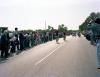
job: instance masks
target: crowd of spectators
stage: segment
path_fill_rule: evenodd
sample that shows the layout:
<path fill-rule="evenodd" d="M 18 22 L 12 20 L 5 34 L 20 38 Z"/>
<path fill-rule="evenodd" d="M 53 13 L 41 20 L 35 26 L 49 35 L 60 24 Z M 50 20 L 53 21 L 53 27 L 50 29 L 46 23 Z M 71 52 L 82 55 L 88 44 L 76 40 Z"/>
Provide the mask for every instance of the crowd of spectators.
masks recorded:
<path fill-rule="evenodd" d="M 0 50 L 1 54 L 0 52 L 1 58 L 7 58 L 11 55 L 15 54 L 14 53 L 18 54 L 24 50 L 28 49 L 37 45 L 48 42 L 49 41 L 53 41 L 51 40 L 57 39 L 58 41 L 58 38 L 63 37 L 65 38 L 66 34 L 67 33 L 61 32 L 60 32 L 57 30 L 56 29 L 51 31 L 40 31 L 42 32 L 36 31 L 31 32 L 23 31 L 18 31 L 18 28 L 15 28 L 15 31 L 11 32 L 7 30 L 3 30 L 0 36 Z"/>

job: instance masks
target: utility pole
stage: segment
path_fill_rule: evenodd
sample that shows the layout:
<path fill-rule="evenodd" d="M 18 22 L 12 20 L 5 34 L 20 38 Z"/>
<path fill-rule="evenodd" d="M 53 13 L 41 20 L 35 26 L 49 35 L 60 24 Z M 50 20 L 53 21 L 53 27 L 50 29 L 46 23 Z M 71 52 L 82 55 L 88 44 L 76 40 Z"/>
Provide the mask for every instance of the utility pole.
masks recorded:
<path fill-rule="evenodd" d="M 46 29 L 46 19 L 45 21 L 45 31 Z"/>

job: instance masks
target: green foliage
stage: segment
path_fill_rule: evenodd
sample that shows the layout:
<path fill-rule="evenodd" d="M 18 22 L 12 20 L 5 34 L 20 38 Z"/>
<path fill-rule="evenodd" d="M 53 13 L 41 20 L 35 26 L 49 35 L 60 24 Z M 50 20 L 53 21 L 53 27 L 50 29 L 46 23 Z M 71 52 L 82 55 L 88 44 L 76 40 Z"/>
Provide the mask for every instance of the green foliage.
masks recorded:
<path fill-rule="evenodd" d="M 58 30 L 61 32 L 67 32 L 67 27 L 63 24 L 59 25 L 58 26 Z"/>
<path fill-rule="evenodd" d="M 48 25 L 48 29 L 46 30 L 50 31 L 54 29 L 52 26 Z"/>
<path fill-rule="evenodd" d="M 93 23 L 96 18 L 100 17 L 100 13 L 98 12 L 99 13 L 92 12 L 80 26 L 79 25 L 79 30 L 82 31 L 86 30 L 89 25 L 89 24 Z"/>

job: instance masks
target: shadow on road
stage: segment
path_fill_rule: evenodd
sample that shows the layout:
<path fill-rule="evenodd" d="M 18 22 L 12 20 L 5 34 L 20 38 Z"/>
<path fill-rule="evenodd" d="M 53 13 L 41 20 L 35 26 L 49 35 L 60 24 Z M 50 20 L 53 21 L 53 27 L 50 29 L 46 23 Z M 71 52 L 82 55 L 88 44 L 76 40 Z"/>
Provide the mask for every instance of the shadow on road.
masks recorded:
<path fill-rule="evenodd" d="M 7 62 L 8 59 L 6 58 L 0 58 L 0 64 L 4 64 L 3 63 Z"/>

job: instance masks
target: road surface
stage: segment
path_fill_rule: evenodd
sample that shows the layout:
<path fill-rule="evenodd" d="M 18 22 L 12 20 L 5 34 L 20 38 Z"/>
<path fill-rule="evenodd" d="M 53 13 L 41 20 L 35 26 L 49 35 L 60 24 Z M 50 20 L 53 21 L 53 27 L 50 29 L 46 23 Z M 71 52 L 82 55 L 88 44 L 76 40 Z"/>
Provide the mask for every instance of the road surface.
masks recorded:
<path fill-rule="evenodd" d="M 56 44 L 55 40 L 44 44 L 39 45 L 28 50 L 22 52 L 21 54 L 13 56 L 13 57 L 8 58 L 8 60 L 3 60 L 5 61 L 0 62 L 0 77 L 100 77 L 100 69 L 99 71 L 96 67 L 96 48 L 94 46 L 90 45 L 89 41 L 88 41 L 83 37 L 80 38 L 76 37 L 70 37 L 72 36 L 68 37 L 66 42 L 64 42 L 61 38 L 59 41 L 60 44 Z"/>

